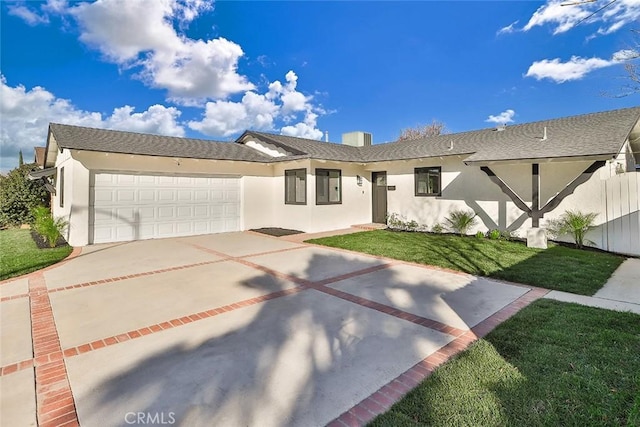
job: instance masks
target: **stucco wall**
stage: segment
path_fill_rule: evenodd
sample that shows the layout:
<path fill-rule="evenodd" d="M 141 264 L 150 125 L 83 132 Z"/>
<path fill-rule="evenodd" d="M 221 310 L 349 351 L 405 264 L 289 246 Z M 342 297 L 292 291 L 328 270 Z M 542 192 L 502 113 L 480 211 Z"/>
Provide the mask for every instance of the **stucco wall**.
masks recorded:
<path fill-rule="evenodd" d="M 444 224 L 446 218 L 452 210 L 460 209 L 477 212 L 481 221 L 470 232 L 495 228 L 506 229 L 510 227 L 518 227 L 526 220 L 522 213 L 499 188 L 491 183 L 488 178 L 478 167 L 464 167 L 461 158 L 455 156 L 450 158 L 394 162 L 378 165 L 377 170 L 386 170 L 388 174 L 388 186 L 395 186 L 397 190 L 388 192 L 388 212 L 399 214 L 409 220 L 414 220 L 431 228 L 435 223 Z M 441 196 L 415 196 L 414 167 L 441 166 L 441 178 L 442 192 Z"/>
<path fill-rule="evenodd" d="M 363 167 L 354 164 L 301 160 L 303 161 L 289 162 L 274 165 L 273 198 L 272 202 L 274 213 L 274 226 L 310 232 L 324 231 L 350 227 L 351 225 L 371 222 L 371 185 L 369 181 L 370 175 Z M 316 168 L 325 169 L 338 169 L 342 171 L 342 203 L 333 205 L 316 205 L 316 190 L 315 172 Z M 299 169 L 306 168 L 307 201 L 306 205 L 290 205 L 285 203 L 284 170 Z M 357 175 L 364 177 L 361 187 L 357 185 Z"/>
<path fill-rule="evenodd" d="M 89 202 L 89 170 L 80 162 L 74 158 L 70 150 L 64 149 L 57 155 L 56 162 L 57 175 L 56 178 L 56 194 L 53 198 L 53 208 L 52 210 L 54 218 L 63 217 L 69 224 L 67 228 L 65 238 L 73 246 L 80 246 L 88 244 Z M 64 205 L 60 208 L 60 171 L 64 166 Z"/>
<path fill-rule="evenodd" d="M 378 165 L 377 170 L 388 170 L 388 185 L 396 186 L 396 191 L 388 192 L 388 213 L 395 213 L 430 227 L 437 223 L 446 224 L 445 219 L 452 209 L 462 209 L 476 212 L 480 221 L 470 234 L 495 228 L 503 230 L 507 229 L 522 237 L 531 226 L 531 219 L 522 211 L 476 166 L 465 166 L 458 157 L 419 161 L 395 162 Z M 553 210 L 545 215 L 541 222 L 541 227 L 545 227 L 547 221 L 558 218 L 567 210 L 597 213 L 596 226 L 587 236 L 599 248 L 611 250 L 611 222 L 618 220 L 612 217 L 612 209 L 607 213 L 607 183 L 616 177 L 616 161 L 611 161 L 594 173 L 588 181 L 580 185 Z M 592 160 L 569 162 L 540 163 L 540 208 L 592 164 Z M 530 163 L 491 165 L 491 170 L 499 177 L 530 206 L 532 196 L 532 167 Z M 442 196 L 414 196 L 414 167 L 440 166 L 442 170 Z M 633 218 L 627 222 L 635 224 L 634 219 L 639 215 L 627 209 L 626 215 Z M 572 241 L 569 236 L 561 236 L 559 240 Z M 636 254 L 633 249 L 625 253 Z M 630 230 L 638 230 L 635 225 Z M 634 175 L 638 172 L 627 172 Z"/>

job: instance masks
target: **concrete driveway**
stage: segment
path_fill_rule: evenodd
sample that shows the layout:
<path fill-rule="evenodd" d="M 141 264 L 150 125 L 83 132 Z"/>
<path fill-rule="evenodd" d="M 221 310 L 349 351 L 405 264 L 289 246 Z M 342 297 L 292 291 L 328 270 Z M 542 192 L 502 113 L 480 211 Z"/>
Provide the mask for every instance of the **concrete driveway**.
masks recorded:
<path fill-rule="evenodd" d="M 362 424 L 391 405 L 443 361 L 541 295 L 541 291 L 461 274 L 343 251 L 318 247 L 245 232 L 84 247 L 78 256 L 49 270 L 0 284 L 2 333 L 1 368 L 1 425 L 80 425 L 84 426 L 149 425 L 309 426 Z"/>

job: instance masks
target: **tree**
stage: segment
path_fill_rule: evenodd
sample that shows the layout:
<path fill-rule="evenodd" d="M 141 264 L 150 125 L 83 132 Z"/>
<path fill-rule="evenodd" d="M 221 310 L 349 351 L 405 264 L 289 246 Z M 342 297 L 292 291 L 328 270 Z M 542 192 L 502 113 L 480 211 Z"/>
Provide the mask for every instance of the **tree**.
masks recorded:
<path fill-rule="evenodd" d="M 19 166 L 23 166 L 24 165 L 23 154 L 21 150 L 19 152 Z"/>
<path fill-rule="evenodd" d="M 40 205 L 49 206 L 50 194 L 43 186 L 41 182 L 29 180 L 27 176 L 30 171 L 37 168 L 37 164 L 25 164 L 14 169 L 0 180 L 0 226 L 18 226 L 22 224 L 31 222 L 32 218 L 31 210 Z"/>
<path fill-rule="evenodd" d="M 406 128 L 402 130 L 398 138 L 398 141 L 402 141 L 419 139 L 437 136 L 443 134 L 448 133 L 446 126 L 443 122 L 438 121 L 434 119 L 430 124 L 421 125 L 411 128 Z"/>

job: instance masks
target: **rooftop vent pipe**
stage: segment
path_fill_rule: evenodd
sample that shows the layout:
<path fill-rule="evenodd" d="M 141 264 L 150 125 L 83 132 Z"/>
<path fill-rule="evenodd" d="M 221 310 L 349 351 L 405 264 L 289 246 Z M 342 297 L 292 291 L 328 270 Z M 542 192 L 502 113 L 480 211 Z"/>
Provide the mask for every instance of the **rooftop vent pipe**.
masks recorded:
<path fill-rule="evenodd" d="M 545 126 L 543 130 L 543 138 L 542 136 L 541 141 L 546 141 L 548 139 L 547 136 L 547 127 Z"/>
<path fill-rule="evenodd" d="M 327 131 L 325 131 L 325 142 L 329 142 L 329 132 Z"/>

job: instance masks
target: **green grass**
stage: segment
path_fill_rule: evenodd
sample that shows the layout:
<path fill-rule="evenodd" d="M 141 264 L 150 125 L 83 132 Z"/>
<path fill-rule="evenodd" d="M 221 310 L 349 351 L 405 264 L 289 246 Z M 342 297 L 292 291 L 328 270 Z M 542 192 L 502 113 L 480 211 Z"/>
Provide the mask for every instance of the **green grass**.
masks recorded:
<path fill-rule="evenodd" d="M 447 426 L 640 426 L 640 316 L 548 300 L 539 300 L 499 326 L 484 339 L 477 342 L 442 366 L 388 411 L 369 424 L 374 427 L 391 426 L 395 427 L 423 425 Z"/>
<path fill-rule="evenodd" d="M 29 230 L 13 229 L 0 231 L 0 280 L 18 276 L 32 272 L 58 262 L 68 256 L 71 252 L 72 248 L 68 246 L 50 249 L 39 249 L 31 238 Z"/>
<path fill-rule="evenodd" d="M 311 240 L 309 242 L 407 261 L 453 269 L 476 275 L 486 276 L 546 288 L 586 295 L 592 295 L 601 288 L 618 266 L 623 262 L 624 258 L 608 253 L 574 249 L 550 243 L 547 250 L 528 248 L 523 242 L 505 241 L 423 233 L 394 232 L 383 230 L 377 230 Z"/>

